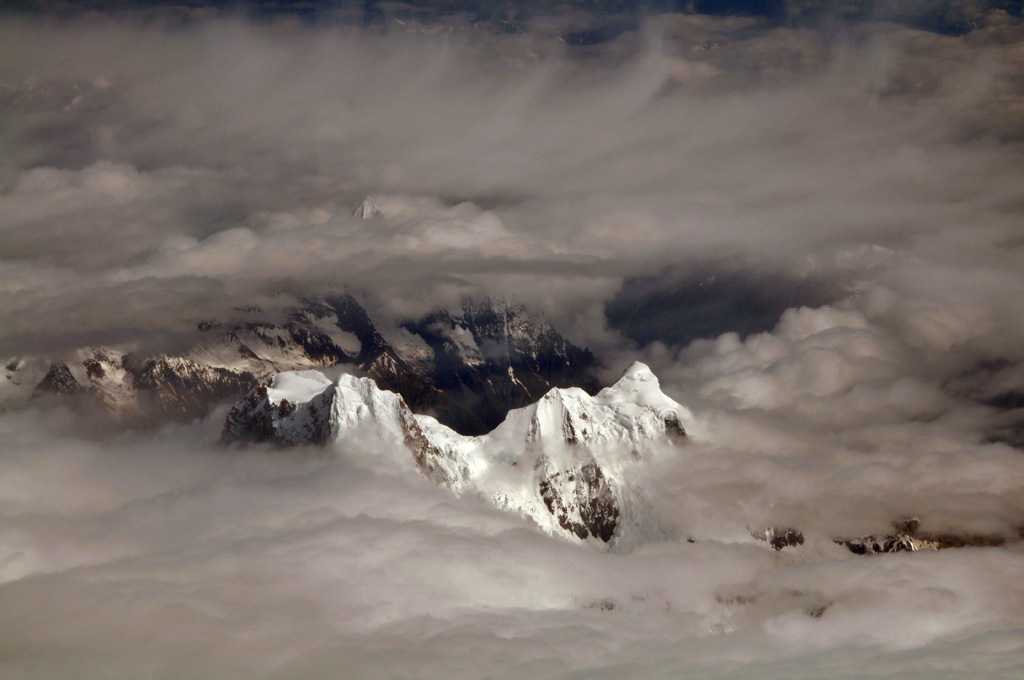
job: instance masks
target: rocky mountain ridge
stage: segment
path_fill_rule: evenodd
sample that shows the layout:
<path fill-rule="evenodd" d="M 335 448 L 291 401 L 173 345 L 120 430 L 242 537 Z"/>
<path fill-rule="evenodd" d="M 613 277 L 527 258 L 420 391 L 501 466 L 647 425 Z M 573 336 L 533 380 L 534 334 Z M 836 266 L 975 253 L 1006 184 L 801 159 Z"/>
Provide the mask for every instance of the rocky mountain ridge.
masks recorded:
<path fill-rule="evenodd" d="M 100 403 L 121 422 L 188 420 L 206 415 L 219 402 L 240 397 L 267 378 L 282 371 L 343 366 L 365 373 L 386 389 L 400 393 L 411 410 L 434 412 L 442 422 L 465 434 L 480 434 L 496 426 L 510 409 L 531 403 L 553 387 L 575 385 L 597 387 L 588 370 L 595 364 L 593 354 L 570 343 L 541 318 L 510 302 L 490 299 L 468 300 L 457 310 L 440 310 L 402 325 L 389 325 L 377 320 L 350 294 L 304 300 L 275 317 L 256 308 L 238 309 L 236 320 L 200 322 L 201 342 L 177 355 L 126 352 L 104 347 L 80 349 L 73 358 L 55 362 L 43 357 L 6 358 L 0 377 L 0 405 L 11 408 L 32 398 L 58 395 Z"/>

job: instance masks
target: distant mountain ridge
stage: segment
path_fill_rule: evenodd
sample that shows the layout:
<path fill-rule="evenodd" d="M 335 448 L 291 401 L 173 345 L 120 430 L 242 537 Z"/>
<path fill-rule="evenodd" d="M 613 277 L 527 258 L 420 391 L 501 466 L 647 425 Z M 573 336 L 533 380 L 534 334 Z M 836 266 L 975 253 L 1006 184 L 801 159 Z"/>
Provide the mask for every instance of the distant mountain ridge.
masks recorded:
<path fill-rule="evenodd" d="M 210 320 L 199 323 L 202 341 L 179 355 L 126 353 L 110 348 L 80 349 L 74 361 L 50 362 L 46 357 L 8 358 L 0 375 L 0 401 L 11 407 L 34 396 L 61 395 L 83 400 L 95 398 L 121 420 L 187 420 L 206 415 L 218 402 L 242 396 L 266 378 L 282 371 L 344 366 L 363 372 L 384 388 L 398 392 L 412 410 L 433 412 L 442 422 L 465 434 L 482 434 L 497 425 L 509 410 L 531 403 L 552 387 L 580 385 L 592 390 L 598 386 L 589 372 L 596 360 L 590 352 L 571 343 L 540 318 L 517 304 L 488 298 L 467 300 L 460 309 L 436 311 L 396 327 L 379 323 L 352 295 L 344 294 L 304 300 L 287 311 L 283 321 L 253 308 L 238 310 L 243 320 L 230 322 Z"/>

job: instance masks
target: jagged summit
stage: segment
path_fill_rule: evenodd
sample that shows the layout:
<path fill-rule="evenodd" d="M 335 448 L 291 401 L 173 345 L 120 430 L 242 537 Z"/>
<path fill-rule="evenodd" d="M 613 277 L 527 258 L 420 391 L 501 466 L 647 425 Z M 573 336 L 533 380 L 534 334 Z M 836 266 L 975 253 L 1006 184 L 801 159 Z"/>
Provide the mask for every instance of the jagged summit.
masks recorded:
<path fill-rule="evenodd" d="M 619 381 L 592 396 L 578 388 L 552 389 L 534 404 L 515 410 L 488 436 L 494 446 L 519 445 L 524 442 L 546 450 L 565 444 L 595 446 L 609 451 L 626 452 L 638 458 L 660 446 L 668 438 L 683 437 L 694 422 L 693 413 L 661 392 L 659 381 L 645 364 L 637 362 L 630 366 Z"/>
<path fill-rule="evenodd" d="M 271 442 L 280 446 L 340 442 L 345 445 L 389 451 L 405 448 L 413 454 L 413 463 L 429 478 L 456 491 L 461 489 L 469 475 L 470 461 L 460 459 L 457 448 L 435 446 L 425 431 L 419 416 L 414 415 L 399 394 L 379 388 L 372 378 L 343 374 L 333 381 L 318 371 L 307 370 L 278 374 L 237 402 L 228 415 L 221 437 L 227 442 Z M 459 435 L 431 419 L 427 429 L 441 429 L 456 441 Z"/>
<path fill-rule="evenodd" d="M 363 219 L 370 219 L 382 216 L 384 214 L 377 205 L 372 196 L 367 196 L 353 212 L 353 216 Z"/>
<path fill-rule="evenodd" d="M 332 383 L 322 372 L 312 370 L 279 373 L 270 380 L 267 391 L 267 397 L 271 404 L 279 404 L 283 401 L 289 401 L 294 404 L 308 401 L 325 390 Z"/>
<path fill-rule="evenodd" d="M 77 381 L 66 364 L 56 362 L 51 364 L 47 373 L 34 390 L 34 395 L 51 394 L 68 395 L 79 394 L 85 391 L 85 387 Z"/>
<path fill-rule="evenodd" d="M 608 402 L 617 401 L 633 401 L 647 406 L 654 409 L 689 412 L 684 408 L 661 391 L 660 381 L 648 366 L 638 360 L 629 366 L 617 382 L 598 393 L 597 398 Z"/>
<path fill-rule="evenodd" d="M 390 451 L 408 449 L 417 467 L 426 476 L 458 493 L 475 490 L 500 507 L 531 517 L 546 531 L 582 540 L 594 538 L 607 544 L 617 535 L 622 517 L 637 503 L 626 490 L 631 466 L 656 454 L 672 451 L 687 436 L 681 423 L 692 424 L 693 414 L 661 392 L 656 379 L 645 365 L 633 366 L 619 382 L 592 397 L 580 388 L 552 388 L 534 404 L 512 411 L 492 432 L 478 436 L 463 436 L 429 416 L 414 415 L 399 395 L 379 388 L 373 380 L 345 374 L 333 382 L 317 371 L 283 373 L 273 377 L 236 404 L 228 416 L 223 433 L 225 441 L 268 441 L 280 445 L 373 442 Z"/>
<path fill-rule="evenodd" d="M 646 382 L 651 381 L 658 383 L 658 379 L 647 364 L 639 361 L 634 361 L 624 372 L 619 382 L 626 381 L 632 382 L 636 381 L 641 382 Z"/>

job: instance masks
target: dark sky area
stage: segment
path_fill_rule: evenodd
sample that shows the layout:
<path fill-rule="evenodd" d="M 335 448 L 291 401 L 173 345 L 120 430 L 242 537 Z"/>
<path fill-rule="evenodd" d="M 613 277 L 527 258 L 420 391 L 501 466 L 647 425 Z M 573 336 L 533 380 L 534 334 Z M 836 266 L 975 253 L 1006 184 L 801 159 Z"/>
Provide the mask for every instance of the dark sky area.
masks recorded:
<path fill-rule="evenodd" d="M 494 22 L 505 30 L 519 30 L 521 23 L 544 15 L 585 15 L 591 25 L 566 34 L 569 40 L 583 44 L 606 40 L 631 27 L 644 17 L 666 12 L 694 13 L 721 16 L 733 15 L 762 17 L 777 23 L 802 24 L 839 21 L 894 20 L 941 33 L 964 34 L 976 26 L 978 15 L 990 9 L 1001 9 L 1019 17 L 1024 6 L 1023 0 L 985 0 L 969 3 L 952 0 L 857 0 L 852 3 L 829 0 L 585 0 L 520 2 L 509 0 L 411 0 L 407 2 L 393 2 L 386 0 L 161 0 L 0 0 L 0 8 L 35 13 L 75 13 L 84 11 L 185 13 L 197 10 L 212 10 L 256 16 L 295 15 L 314 22 L 343 20 L 376 23 L 396 18 L 431 20 L 444 16 L 463 15 L 475 21 Z"/>

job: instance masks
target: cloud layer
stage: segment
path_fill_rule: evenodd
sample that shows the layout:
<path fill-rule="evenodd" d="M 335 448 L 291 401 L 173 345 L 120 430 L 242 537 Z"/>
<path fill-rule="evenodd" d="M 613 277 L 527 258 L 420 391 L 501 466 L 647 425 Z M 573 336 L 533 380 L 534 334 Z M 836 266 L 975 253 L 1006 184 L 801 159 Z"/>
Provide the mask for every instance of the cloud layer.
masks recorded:
<path fill-rule="evenodd" d="M 355 451 L 229 451 L 216 447 L 218 419 L 149 433 L 104 432 L 57 407 L 0 416 L 0 673 L 5 677 L 551 677 L 1008 677 L 1024 658 L 1020 545 L 861 559 L 832 542 L 832 536 L 885 532 L 895 518 L 918 514 L 924 528 L 1017 538 L 1024 521 L 1024 482 L 1019 449 L 1024 388 L 1024 241 L 1021 237 L 1024 29 L 1012 16 L 990 12 L 976 31 L 954 38 L 884 23 L 825 29 L 774 27 L 751 19 L 664 15 L 597 47 L 569 48 L 540 20 L 514 36 L 441 24 L 391 23 L 386 30 L 218 19 L 174 24 L 79 17 L 60 23 L 4 17 L 0 38 L 0 356 L 56 355 L 88 343 L 167 348 L 188 342 L 197 322 L 280 293 L 309 294 L 346 286 L 371 299 L 378 314 L 400 320 L 477 293 L 510 296 L 547 313 L 557 328 L 599 353 L 608 381 L 636 358 L 652 364 L 668 393 L 694 409 L 711 438 L 639 480 L 666 535 L 617 555 L 562 543 L 474 498 L 461 499 Z M 610 325 L 605 306 L 634 294 L 664 329 L 688 323 L 683 298 L 712 313 L 695 332 L 636 333 Z M 809 540 L 797 551 L 774 552 L 750 534 L 769 525 L 799 525 Z M 351 214 L 368 195 L 378 210 L 368 220 Z M 751 317 L 734 303 L 761 286 Z M 826 291 L 806 298 L 789 284 Z"/>
<path fill-rule="evenodd" d="M 242 452 L 210 448 L 217 422 L 167 429 L 155 437 L 126 434 L 99 441 L 82 439 L 79 423 L 62 411 L 0 418 L 5 440 L 1 512 L 4 677 L 96 677 L 179 676 L 280 678 L 336 676 L 503 677 L 660 676 L 686 671 L 712 677 L 760 674 L 766 668 L 779 677 L 850 673 L 881 677 L 917 677 L 970 667 L 980 677 L 998 677 L 1020 659 L 1020 549 L 992 548 L 859 558 L 815 534 L 814 516 L 832 517 L 840 501 L 826 499 L 826 489 L 857 502 L 863 516 L 849 523 L 859 529 L 886 515 L 862 500 L 900 497 L 900 474 L 916 478 L 907 500 L 953 488 L 994 498 L 1020 479 L 982 488 L 1011 467 L 1005 451 L 929 458 L 904 471 L 896 454 L 847 466 L 843 483 L 830 477 L 838 462 L 805 452 L 780 456 L 688 447 L 657 485 L 646 479 L 656 511 L 699 540 L 655 542 L 625 554 L 610 554 L 557 541 L 477 498 L 456 499 L 414 473 L 396 474 L 385 461 L 394 451 L 371 455 L 254 449 Z M 758 516 L 772 491 L 783 493 L 789 505 L 760 516 L 805 521 L 810 541 L 797 552 L 778 553 L 751 538 L 745 522 Z"/>
<path fill-rule="evenodd" d="M 888 25 L 836 35 L 759 27 L 748 20 L 668 16 L 583 56 L 540 33 L 504 36 L 469 30 L 435 35 L 425 30 L 376 32 L 217 20 L 172 28 L 95 19 L 67 26 L 5 21 L 2 73 L 7 154 L 1 171 L 4 226 L 3 344 L 18 354 L 41 342 L 74 345 L 108 327 L 135 338 L 188 331 L 191 322 L 267 292 L 355 286 L 371 290 L 394 314 L 412 314 L 480 288 L 525 299 L 579 326 L 582 341 L 600 342 L 599 309 L 627 276 L 650 275 L 697 260 L 804 273 L 875 275 L 882 265 L 863 249 L 879 246 L 944 266 L 951 260 L 1014 269 L 1019 208 L 1019 156 L 1002 139 L 1019 139 L 1021 42 L 1003 43 L 979 29 L 970 39 L 943 37 Z M 381 218 L 363 221 L 350 215 L 366 194 L 391 207 Z"/>

